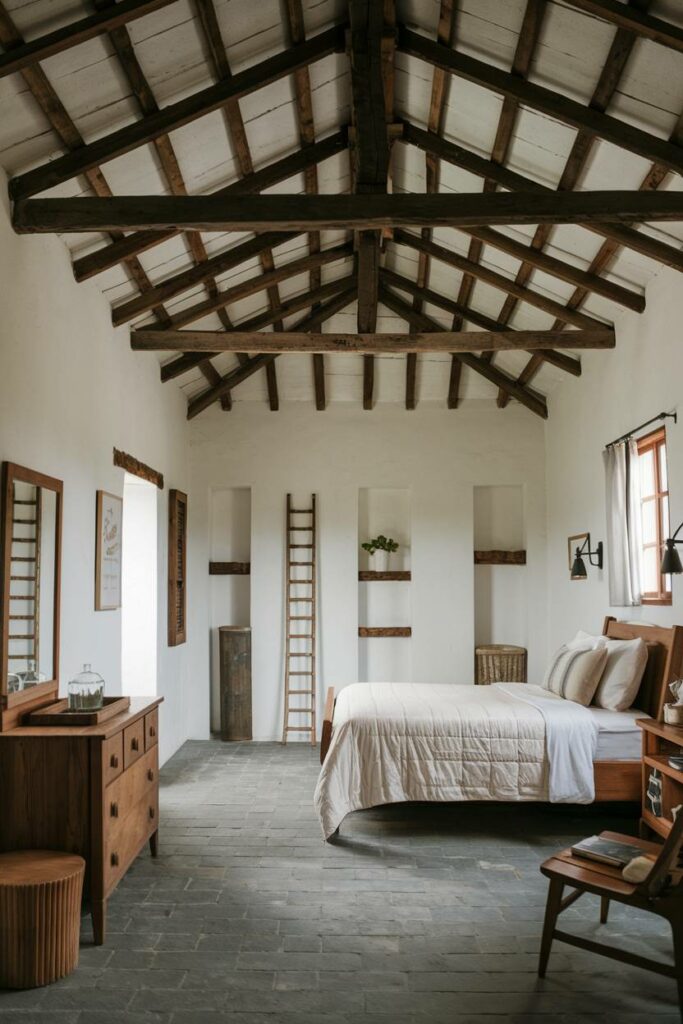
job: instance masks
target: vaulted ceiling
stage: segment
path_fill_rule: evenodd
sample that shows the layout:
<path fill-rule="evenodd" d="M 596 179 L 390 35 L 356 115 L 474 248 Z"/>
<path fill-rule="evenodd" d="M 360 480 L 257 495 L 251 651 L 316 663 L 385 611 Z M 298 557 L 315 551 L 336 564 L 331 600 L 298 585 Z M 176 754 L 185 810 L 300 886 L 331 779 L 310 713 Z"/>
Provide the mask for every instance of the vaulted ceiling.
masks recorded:
<path fill-rule="evenodd" d="M 453 409 L 468 398 L 516 400 L 538 416 L 547 416 L 546 396 L 567 374 L 580 375 L 582 349 L 614 346 L 612 323 L 621 310 L 644 311 L 644 287 L 662 264 L 683 272 L 683 11 L 678 0 L 352 0 L 96 0 L 92 5 L 71 0 L 6 0 L 0 18 L 0 161 L 9 175 L 16 231 L 63 233 L 78 281 L 95 278 L 111 303 L 113 324 L 130 325 L 133 348 L 160 352 L 163 386 L 180 386 L 188 397 L 188 416 L 243 400 L 306 400 L 322 410 L 331 400 L 355 401 L 370 410 L 377 401 L 437 401 Z"/>

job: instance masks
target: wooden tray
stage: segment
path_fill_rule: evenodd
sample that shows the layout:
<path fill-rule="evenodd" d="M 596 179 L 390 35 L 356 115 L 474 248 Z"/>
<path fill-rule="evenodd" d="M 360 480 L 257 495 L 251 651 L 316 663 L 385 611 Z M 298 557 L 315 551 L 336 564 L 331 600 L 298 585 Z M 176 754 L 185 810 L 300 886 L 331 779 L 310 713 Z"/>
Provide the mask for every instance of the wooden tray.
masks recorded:
<path fill-rule="evenodd" d="M 68 699 L 60 700 L 53 704 L 35 711 L 26 717 L 25 724 L 37 726 L 85 726 L 99 724 L 115 716 L 128 710 L 130 703 L 130 697 L 104 697 L 104 707 L 98 710 L 84 711 L 68 711 Z"/>

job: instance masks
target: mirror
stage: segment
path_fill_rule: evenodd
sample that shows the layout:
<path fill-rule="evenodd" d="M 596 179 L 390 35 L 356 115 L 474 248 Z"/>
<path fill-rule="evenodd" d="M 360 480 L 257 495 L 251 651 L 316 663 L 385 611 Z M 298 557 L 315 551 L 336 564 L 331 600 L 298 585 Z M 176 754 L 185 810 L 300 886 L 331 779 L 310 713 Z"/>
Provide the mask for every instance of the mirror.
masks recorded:
<path fill-rule="evenodd" d="M 6 461 L 3 465 L 2 496 L 2 534 L 1 541 L 3 576 L 2 597 L 2 633 L 0 639 L 0 702 L 5 708 L 57 689 L 59 648 L 59 607 L 61 540 L 62 482 Z"/>

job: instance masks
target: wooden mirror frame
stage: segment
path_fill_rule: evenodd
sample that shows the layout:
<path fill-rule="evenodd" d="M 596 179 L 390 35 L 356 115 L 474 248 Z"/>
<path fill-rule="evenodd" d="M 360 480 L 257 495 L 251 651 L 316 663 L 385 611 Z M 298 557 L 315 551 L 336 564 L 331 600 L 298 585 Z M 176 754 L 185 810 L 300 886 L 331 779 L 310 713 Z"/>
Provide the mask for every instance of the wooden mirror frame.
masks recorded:
<path fill-rule="evenodd" d="M 23 704 L 46 703 L 57 695 L 59 682 L 60 620 L 62 515 L 63 482 L 59 480 L 10 462 L 2 462 L 2 497 L 0 525 L 0 563 L 2 567 L 2 586 L 0 590 L 0 732 L 5 724 L 6 712 Z M 52 678 L 25 691 L 13 694 L 8 694 L 9 610 L 10 578 L 10 562 L 12 539 L 12 495 L 14 482 L 22 482 L 54 492 L 56 496 L 55 521 L 55 564 L 54 573 Z"/>

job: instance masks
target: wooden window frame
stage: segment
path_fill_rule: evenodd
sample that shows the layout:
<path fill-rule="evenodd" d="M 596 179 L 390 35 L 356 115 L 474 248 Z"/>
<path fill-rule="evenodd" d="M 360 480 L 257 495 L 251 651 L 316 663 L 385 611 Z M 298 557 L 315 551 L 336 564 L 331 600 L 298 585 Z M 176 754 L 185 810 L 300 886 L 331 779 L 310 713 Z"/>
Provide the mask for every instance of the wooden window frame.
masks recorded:
<path fill-rule="evenodd" d="M 188 499 L 185 493 L 175 489 L 169 489 L 168 524 L 168 646 L 177 646 L 186 642 L 187 634 L 186 570 L 187 558 L 187 509 Z"/>
<path fill-rule="evenodd" d="M 667 458 L 666 443 L 666 429 L 662 427 L 637 440 L 637 449 L 639 458 L 649 451 L 653 451 L 654 477 L 654 492 L 641 498 L 641 510 L 646 501 L 656 501 L 656 541 L 648 544 L 641 543 L 641 550 L 656 547 L 661 556 L 664 550 L 665 539 L 663 528 L 663 502 L 669 503 L 669 489 L 663 490 L 660 467 L 660 450 L 664 448 L 664 457 Z M 666 589 L 666 577 L 659 573 L 659 587 L 657 592 L 643 592 L 641 598 L 643 605 L 655 605 L 670 606 L 672 602 L 672 591 Z"/>

